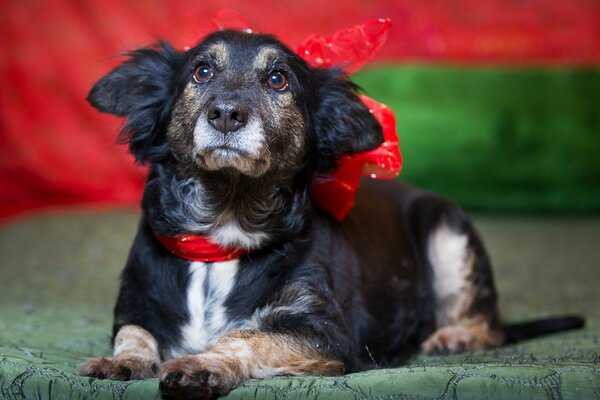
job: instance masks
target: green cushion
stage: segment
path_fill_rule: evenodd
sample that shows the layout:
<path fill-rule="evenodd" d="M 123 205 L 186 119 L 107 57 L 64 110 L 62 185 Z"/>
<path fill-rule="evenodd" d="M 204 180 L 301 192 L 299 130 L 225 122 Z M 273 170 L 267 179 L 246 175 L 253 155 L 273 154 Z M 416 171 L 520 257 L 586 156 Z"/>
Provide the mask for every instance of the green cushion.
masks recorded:
<path fill-rule="evenodd" d="M 597 239 L 600 235 L 600 218 L 580 219 L 488 216 L 475 218 L 493 258 L 501 300 L 501 310 L 507 320 L 518 320 L 559 313 L 578 313 L 586 316 L 589 325 L 583 330 L 558 334 L 488 351 L 441 357 L 418 356 L 401 368 L 375 370 L 333 378 L 305 377 L 282 377 L 261 381 L 250 381 L 229 395 L 231 399 L 263 398 L 268 399 L 432 399 L 436 398 L 465 399 L 501 399 L 512 398 L 535 399 L 600 399 L 600 295 L 594 277 L 600 255 Z M 111 311 L 117 292 L 118 276 L 136 228 L 137 215 L 130 212 L 105 214 L 74 214 L 38 217 L 0 228 L 0 252 L 2 256 L 0 290 L 0 399 L 54 399 L 77 398 L 116 399 L 159 398 L 157 380 L 126 382 L 105 381 L 76 376 L 77 364 L 88 357 L 110 354 Z"/>

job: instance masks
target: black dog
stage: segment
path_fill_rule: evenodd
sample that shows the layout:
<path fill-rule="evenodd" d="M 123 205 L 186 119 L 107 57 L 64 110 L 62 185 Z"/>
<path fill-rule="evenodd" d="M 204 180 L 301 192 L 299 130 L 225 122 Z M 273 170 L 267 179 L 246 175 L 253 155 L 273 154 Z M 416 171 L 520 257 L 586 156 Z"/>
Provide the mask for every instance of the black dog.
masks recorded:
<path fill-rule="evenodd" d="M 525 325 L 508 331 L 500 325 L 489 261 L 478 235 L 462 211 L 443 198 L 399 183 L 363 182 L 353 212 L 340 224 L 314 205 L 309 194 L 314 176 L 332 170 L 341 155 L 375 149 L 382 141 L 381 127 L 355 94 L 356 87 L 337 71 L 311 67 L 272 36 L 226 31 L 211 34 L 190 51 L 178 52 L 167 44 L 131 53 L 132 58 L 98 81 L 88 98 L 98 110 L 127 117 L 122 136 L 139 162 L 151 164 L 142 204 L 143 215 L 122 279 L 121 289 L 115 310 L 114 357 L 87 360 L 79 370 L 82 375 L 114 379 L 140 379 L 158 376 L 164 397 L 209 398 L 225 394 L 248 379 L 285 374 L 337 375 L 371 367 L 397 365 L 419 349 L 432 353 L 482 349 L 503 344 L 521 335 L 534 335 L 581 325 L 580 318 L 560 319 Z M 225 262 L 191 262 L 170 252 L 160 241 L 182 234 L 201 235 L 237 253 Z"/>

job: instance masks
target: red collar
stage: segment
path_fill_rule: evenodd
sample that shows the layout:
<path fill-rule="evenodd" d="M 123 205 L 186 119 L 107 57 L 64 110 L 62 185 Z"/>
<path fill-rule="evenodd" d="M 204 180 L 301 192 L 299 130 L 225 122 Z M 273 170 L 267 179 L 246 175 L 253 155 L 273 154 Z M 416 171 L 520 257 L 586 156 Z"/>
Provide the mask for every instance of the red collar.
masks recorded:
<path fill-rule="evenodd" d="M 156 237 L 163 246 L 175 255 L 190 261 L 215 262 L 222 262 L 238 258 L 248 253 L 248 249 L 228 247 L 224 247 L 211 241 L 208 237 L 197 235 L 189 235 L 167 236 L 161 235 L 155 232 Z"/>

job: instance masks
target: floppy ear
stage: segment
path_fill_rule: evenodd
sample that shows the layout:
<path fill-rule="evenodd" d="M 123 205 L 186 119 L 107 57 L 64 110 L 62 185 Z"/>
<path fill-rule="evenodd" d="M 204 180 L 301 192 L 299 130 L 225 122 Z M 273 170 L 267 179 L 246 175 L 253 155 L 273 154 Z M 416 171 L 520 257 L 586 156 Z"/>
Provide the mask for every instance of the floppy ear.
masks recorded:
<path fill-rule="evenodd" d="M 337 160 L 340 156 L 374 149 L 383 142 L 383 135 L 381 126 L 355 93 L 359 88 L 344 76 L 335 71 L 326 71 L 320 84 L 320 101 L 314 118 L 317 146 L 319 157 L 318 168 L 321 173 L 332 169 L 336 166 Z"/>
<path fill-rule="evenodd" d="M 147 48 L 138 50 L 128 54 L 131 58 L 116 68 L 97 82 L 89 93 L 87 99 L 94 107 L 103 112 L 126 117 L 126 122 L 119 136 L 118 143 L 129 143 L 130 150 L 139 162 L 153 161 L 164 157 L 168 152 L 164 132 L 174 95 L 175 86 L 173 77 L 183 56 L 167 43 L 163 42 L 156 48 Z"/>

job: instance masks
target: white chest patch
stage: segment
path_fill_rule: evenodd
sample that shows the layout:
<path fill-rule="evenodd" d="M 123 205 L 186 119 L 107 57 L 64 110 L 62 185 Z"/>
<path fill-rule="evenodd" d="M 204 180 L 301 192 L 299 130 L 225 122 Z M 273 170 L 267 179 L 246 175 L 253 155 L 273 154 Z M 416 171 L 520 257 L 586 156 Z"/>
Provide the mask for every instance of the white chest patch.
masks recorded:
<path fill-rule="evenodd" d="M 224 246 L 240 246 L 246 248 L 251 248 L 258 247 L 262 241 L 266 238 L 267 235 L 261 232 L 251 233 L 242 230 L 236 222 L 226 222 L 225 224 L 214 229 L 211 238 L 216 242 Z"/>
<path fill-rule="evenodd" d="M 178 348 L 170 351 L 170 358 L 185 354 L 193 354 L 201 352 L 214 345 L 220 336 L 229 331 L 238 327 L 240 321 L 228 320 L 224 304 L 230 293 L 235 281 L 235 277 L 238 269 L 238 260 L 212 263 L 192 262 L 190 266 L 190 278 L 187 295 L 187 305 L 190 318 L 188 323 L 182 329 L 182 342 Z"/>

